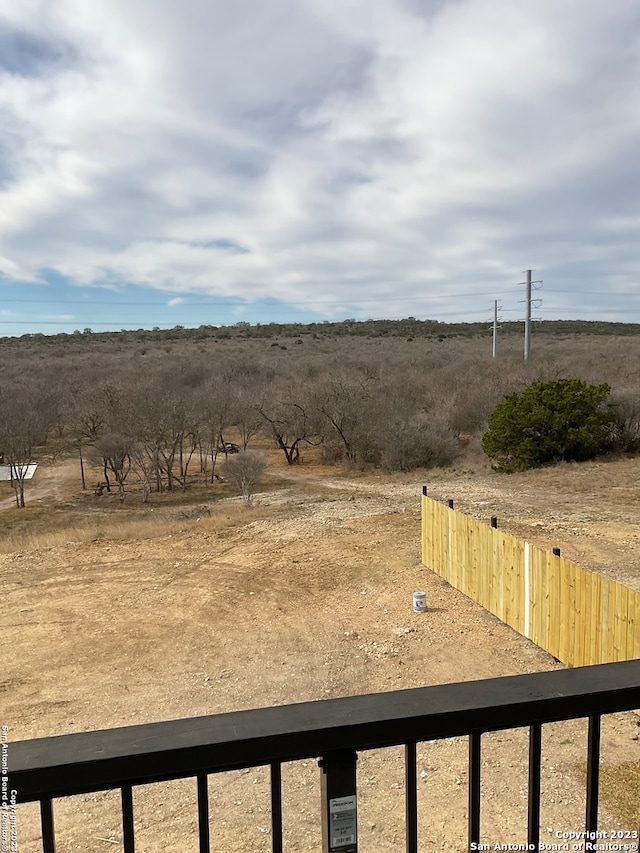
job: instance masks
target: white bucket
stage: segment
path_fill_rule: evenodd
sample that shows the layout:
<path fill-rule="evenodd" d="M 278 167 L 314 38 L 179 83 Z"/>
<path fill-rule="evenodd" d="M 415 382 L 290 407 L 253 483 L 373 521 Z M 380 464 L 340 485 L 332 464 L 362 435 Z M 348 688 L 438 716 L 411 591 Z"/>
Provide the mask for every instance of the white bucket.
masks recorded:
<path fill-rule="evenodd" d="M 426 607 L 426 593 L 421 591 L 413 592 L 413 611 L 417 613 L 425 613 L 427 608 Z"/>

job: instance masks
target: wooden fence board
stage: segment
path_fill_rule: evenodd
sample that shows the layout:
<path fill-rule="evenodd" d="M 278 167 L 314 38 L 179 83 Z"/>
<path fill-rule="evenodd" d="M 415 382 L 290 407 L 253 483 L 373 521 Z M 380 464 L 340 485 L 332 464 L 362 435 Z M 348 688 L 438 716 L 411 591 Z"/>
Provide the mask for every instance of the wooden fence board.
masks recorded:
<path fill-rule="evenodd" d="M 477 602 L 490 611 L 491 599 L 491 579 L 494 569 L 494 544 L 495 540 L 493 528 L 489 527 L 480 531 L 478 553 L 478 562 L 476 579 L 477 589 Z"/>
<path fill-rule="evenodd" d="M 612 588 L 610 583 L 605 583 L 603 578 L 601 585 L 600 629 L 600 640 L 599 647 L 597 651 L 598 659 L 594 662 L 598 663 L 607 662 L 609 652 L 611 645 L 611 637 L 613 620 L 611 610 L 613 604 L 611 592 Z"/>
<path fill-rule="evenodd" d="M 529 638 L 538 645 L 545 648 L 548 643 L 549 609 L 548 575 L 549 573 L 548 554 L 540 549 L 533 549 L 531 564 L 531 581 L 529 598 L 530 626 Z"/>
<path fill-rule="evenodd" d="M 586 590 L 589 583 L 588 575 L 576 564 L 572 562 L 572 574 L 574 586 L 574 606 L 573 625 L 572 658 L 575 661 L 581 661 L 581 663 L 575 663 L 572 665 L 583 665 L 584 655 L 584 641 L 585 619 L 584 614 Z"/>
<path fill-rule="evenodd" d="M 565 660 L 575 660 L 576 648 L 577 595 L 576 587 L 577 581 L 577 575 L 576 571 L 579 567 L 570 561 L 566 561 L 568 592 L 568 612 L 567 627 L 565 645 Z"/>
<path fill-rule="evenodd" d="M 502 557 L 503 587 L 503 592 L 501 604 L 501 610 L 496 615 L 509 625 L 512 593 L 512 579 L 513 575 L 512 568 L 512 548 L 509 536 L 503 535 L 503 553 Z"/>
<path fill-rule="evenodd" d="M 496 529 L 494 539 L 494 545 L 493 549 L 494 561 L 492 565 L 487 567 L 488 585 L 489 583 L 489 609 L 492 613 L 500 618 L 504 608 L 504 572 L 501 570 L 496 573 L 496 567 L 502 567 L 503 563 L 504 543 L 504 534 Z"/>
<path fill-rule="evenodd" d="M 544 633 L 548 643 L 546 647 L 552 655 L 556 656 L 559 649 L 560 623 L 559 609 L 560 605 L 559 598 L 560 558 L 552 554 L 546 558 L 546 575 L 545 582 L 547 607 L 544 616 L 546 623 Z"/>
<path fill-rule="evenodd" d="M 512 627 L 520 633 L 524 633 L 525 625 L 525 605 L 524 572 L 524 542 L 513 536 L 514 544 L 514 578 L 516 582 L 514 585 L 514 619 Z"/>
<path fill-rule="evenodd" d="M 459 513 L 452 511 L 451 513 L 454 533 L 453 540 L 453 554 L 452 579 L 456 588 L 464 592 L 464 588 L 461 575 L 462 575 L 461 566 L 467 559 L 466 548 L 465 525 L 463 517 Z"/>
<path fill-rule="evenodd" d="M 553 575 L 556 570 L 556 562 L 557 558 L 552 555 L 553 559 L 549 559 L 549 555 L 545 553 L 544 558 L 540 557 L 541 574 L 540 579 L 540 606 L 538 616 L 538 628 L 540 639 L 540 645 L 544 648 L 549 648 L 550 640 L 552 598 L 551 587 Z"/>
<path fill-rule="evenodd" d="M 593 610 L 593 621 L 591 627 L 590 659 L 593 664 L 602 662 L 602 636 L 603 618 L 602 614 L 603 602 L 603 576 L 597 575 L 593 582 L 594 605 Z"/>
<path fill-rule="evenodd" d="M 460 513 L 455 512 L 455 528 L 457 537 L 456 544 L 456 556 L 457 554 L 455 580 L 457 588 L 466 593 L 466 578 L 464 569 L 468 565 L 470 558 L 469 549 L 468 526 L 468 519 Z"/>
<path fill-rule="evenodd" d="M 523 599 L 524 545 L 513 536 L 505 535 L 506 553 L 505 578 L 504 621 L 522 634 L 524 628 L 523 611 Z"/>
<path fill-rule="evenodd" d="M 582 644 L 583 650 L 582 655 L 583 665 L 587 665 L 591 663 L 593 657 L 591 649 L 591 637 L 593 633 L 593 625 L 595 621 L 598 606 L 596 592 L 596 575 L 593 573 L 589 573 L 588 580 L 585 584 L 585 590 L 582 620 Z"/>
<path fill-rule="evenodd" d="M 562 581 L 561 558 L 557 558 L 554 562 L 549 580 L 550 596 L 549 627 L 550 644 L 548 650 L 553 656 L 560 659 L 561 649 L 562 628 L 561 615 L 561 593 Z"/>
<path fill-rule="evenodd" d="M 640 658 L 640 593 L 636 590 L 630 590 L 629 594 L 628 613 L 629 634 L 628 636 L 627 647 L 629 659 L 635 659 Z"/>

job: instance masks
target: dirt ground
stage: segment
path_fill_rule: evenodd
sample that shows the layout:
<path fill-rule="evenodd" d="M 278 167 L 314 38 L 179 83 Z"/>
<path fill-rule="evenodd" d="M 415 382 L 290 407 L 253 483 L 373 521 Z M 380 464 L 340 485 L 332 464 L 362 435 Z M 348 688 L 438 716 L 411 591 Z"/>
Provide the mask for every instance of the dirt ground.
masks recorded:
<path fill-rule="evenodd" d="M 175 508 L 151 504 L 144 510 L 156 525 L 130 541 L 111 536 L 1 554 L 4 630 L 0 635 L 3 665 L 2 724 L 9 726 L 9 741 L 287 703 L 555 669 L 555 660 L 429 572 L 420 562 L 420 493 L 424 482 L 433 498 L 454 498 L 457 508 L 484 519 L 497 515 L 501 527 L 545 547 L 559 546 L 567 557 L 640 589 L 640 531 L 637 524 L 640 459 L 566 466 L 503 477 L 480 466 L 408 476 L 342 472 L 310 463 L 287 470 L 273 454 L 270 469 L 277 486 L 266 485 L 249 510 L 233 497 L 210 503 L 212 514 L 178 521 Z M 467 743 L 465 738 L 419 745 L 419 826 L 421 850 L 466 851 Z M 526 842 L 527 733 L 516 730 L 483 737 L 482 842 Z M 268 774 L 262 768 L 210 777 L 213 849 L 229 851 L 270 851 Z M 358 760 L 360 849 L 364 853 L 404 850 L 404 789 L 401 748 L 362 754 Z M 574 769 L 586 757 L 586 722 L 546 725 L 543 738 L 543 840 L 553 842 L 555 832 L 584 829 L 584 784 Z M 194 780 L 137 788 L 134 801 L 140 851 L 197 851 Z M 59 853 L 121 849 L 121 827 L 118 794 L 109 792 L 55 803 Z M 297 762 L 282 770 L 286 851 L 320 850 L 319 771 L 316 762 Z M 40 469 L 26 488 L 27 508 L 76 506 L 78 513 L 120 512 L 115 499 L 79 495 L 73 463 Z M 603 723 L 603 763 L 611 765 L 640 760 L 637 717 L 621 713 Z M 18 811 L 20 853 L 39 850 L 35 807 L 23 806 Z M 626 829 L 612 807 L 600 810 L 603 829 Z M 6 489 L 0 495 L 0 522 L 17 512 Z M 412 613 L 412 592 L 426 591 L 427 614 Z"/>

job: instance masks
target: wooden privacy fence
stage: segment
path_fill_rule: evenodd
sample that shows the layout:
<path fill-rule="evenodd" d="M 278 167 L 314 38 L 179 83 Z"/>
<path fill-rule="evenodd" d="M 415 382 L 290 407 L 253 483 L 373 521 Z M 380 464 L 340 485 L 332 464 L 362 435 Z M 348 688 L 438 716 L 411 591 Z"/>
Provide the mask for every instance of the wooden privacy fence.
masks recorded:
<path fill-rule="evenodd" d="M 621 584 L 464 514 L 427 496 L 424 488 L 422 500 L 422 563 L 520 633 L 570 667 L 640 658 L 640 630 L 636 624 L 636 612 L 640 615 L 640 593 Z"/>

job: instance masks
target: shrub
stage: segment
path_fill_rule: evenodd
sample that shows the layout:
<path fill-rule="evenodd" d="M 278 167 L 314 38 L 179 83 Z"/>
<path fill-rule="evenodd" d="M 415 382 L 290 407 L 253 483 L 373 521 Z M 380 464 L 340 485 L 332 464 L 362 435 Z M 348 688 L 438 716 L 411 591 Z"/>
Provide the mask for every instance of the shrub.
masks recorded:
<path fill-rule="evenodd" d="M 638 452 L 640 448 L 640 397 L 636 388 L 631 387 L 618 390 L 611 395 L 612 405 L 616 418 L 614 426 L 615 444 L 615 449 L 624 452 Z"/>
<path fill-rule="evenodd" d="M 232 480 L 242 493 L 243 500 L 246 506 L 251 506 L 254 489 L 266 467 L 266 459 L 259 453 L 252 451 L 243 451 L 234 456 L 228 458 L 223 467 L 224 475 Z"/>
<path fill-rule="evenodd" d="M 583 461 L 594 457 L 611 449 L 613 444 L 613 427 L 616 417 L 610 406 L 604 405 L 611 389 L 607 384 L 589 385 L 579 379 L 563 379 L 535 382 L 522 392 L 508 395 L 495 407 L 489 422 L 489 431 L 483 436 L 482 445 L 486 454 L 496 461 L 496 469 L 509 472 L 538 467 L 546 463 L 563 460 Z"/>
<path fill-rule="evenodd" d="M 460 445 L 442 418 L 424 413 L 407 418 L 400 413 L 397 418 L 390 421 L 379 437 L 381 453 L 381 463 L 387 470 L 408 472 L 418 468 L 445 467 L 452 464 L 460 452 Z"/>

